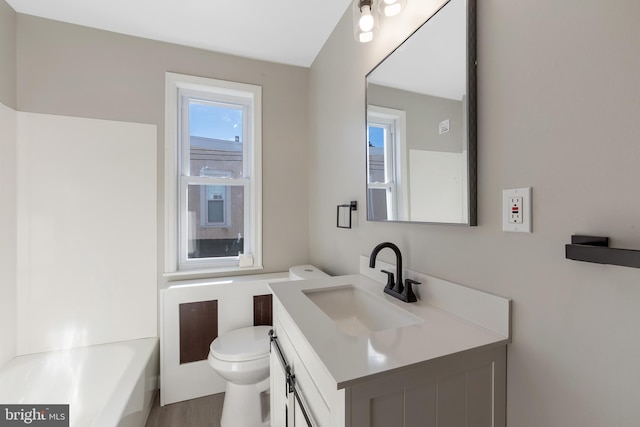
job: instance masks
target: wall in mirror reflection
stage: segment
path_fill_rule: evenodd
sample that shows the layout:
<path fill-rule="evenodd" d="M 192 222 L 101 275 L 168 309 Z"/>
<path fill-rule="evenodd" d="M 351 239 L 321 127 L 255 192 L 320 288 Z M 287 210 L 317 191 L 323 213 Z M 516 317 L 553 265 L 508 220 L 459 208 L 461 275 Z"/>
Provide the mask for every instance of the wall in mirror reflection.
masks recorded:
<path fill-rule="evenodd" d="M 368 194 L 368 219 L 382 221 L 389 220 L 458 223 L 468 223 L 468 178 L 466 124 L 466 96 L 461 101 L 417 93 L 369 83 L 367 87 L 368 109 L 368 171 L 369 175 Z"/>

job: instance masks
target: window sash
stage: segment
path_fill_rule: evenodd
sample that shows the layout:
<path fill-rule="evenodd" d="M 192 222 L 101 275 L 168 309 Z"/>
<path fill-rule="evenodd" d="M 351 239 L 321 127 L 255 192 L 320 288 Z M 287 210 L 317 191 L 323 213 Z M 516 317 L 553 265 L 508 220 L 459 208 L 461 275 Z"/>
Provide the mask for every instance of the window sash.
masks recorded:
<path fill-rule="evenodd" d="M 239 256 L 224 257 L 194 258 L 188 258 L 189 238 L 189 224 L 188 211 L 187 207 L 188 203 L 187 197 L 189 185 L 211 185 L 240 186 L 244 188 L 244 215 L 245 233 L 243 233 L 245 252 L 247 248 L 252 248 L 252 233 L 246 233 L 247 225 L 252 221 L 251 216 L 251 209 L 247 209 L 250 203 L 251 191 L 251 184 L 249 179 L 237 179 L 181 176 L 180 183 L 179 238 L 179 261 L 182 269 L 194 269 L 208 266 L 225 267 L 238 265 L 239 261 Z"/>
<path fill-rule="evenodd" d="M 386 120 L 382 118 L 376 117 L 375 121 L 369 121 L 368 128 L 373 127 L 383 129 L 383 157 L 384 181 L 380 182 L 371 180 L 371 160 L 368 155 L 367 163 L 368 171 L 368 183 L 367 185 L 370 190 L 375 189 L 386 189 L 386 202 L 387 220 L 395 220 L 397 211 L 397 203 L 396 178 L 395 167 L 396 163 L 395 158 L 395 122 L 392 118 Z"/>
<path fill-rule="evenodd" d="M 395 137 L 394 139 L 395 131 L 395 125 L 394 121 L 390 120 L 386 122 L 382 122 L 378 121 L 374 122 L 370 121 L 368 126 L 369 128 L 373 127 L 383 129 L 384 140 L 383 145 L 384 182 L 389 183 L 395 182 Z M 368 171 L 369 182 L 376 182 L 371 180 L 371 173 Z M 370 159 L 368 159 L 368 165 L 370 168 Z"/>
<path fill-rule="evenodd" d="M 251 113 L 252 105 L 247 99 L 233 98 L 228 95 L 218 95 L 219 99 L 226 99 L 228 102 L 223 102 L 204 99 L 203 94 L 190 90 L 186 90 L 179 89 L 179 113 L 180 117 L 179 122 L 180 127 L 179 132 L 181 138 L 180 157 L 180 170 L 182 175 L 191 175 L 190 154 L 189 156 L 191 145 L 189 127 L 189 120 L 190 116 L 189 105 L 189 100 L 196 100 L 203 103 L 233 109 L 241 109 L 243 125 L 242 152 L 243 165 L 242 176 L 247 177 L 251 176 L 251 146 L 254 142 L 255 135 L 252 135 L 251 128 L 253 117 Z"/>

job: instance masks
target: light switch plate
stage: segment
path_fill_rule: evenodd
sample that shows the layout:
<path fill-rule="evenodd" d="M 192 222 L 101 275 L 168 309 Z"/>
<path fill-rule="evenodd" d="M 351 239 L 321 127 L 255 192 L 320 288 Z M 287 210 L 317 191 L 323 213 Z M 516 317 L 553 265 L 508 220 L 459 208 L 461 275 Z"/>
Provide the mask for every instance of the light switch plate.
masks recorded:
<path fill-rule="evenodd" d="M 532 233 L 532 215 L 531 217 L 532 207 L 531 198 L 532 190 L 531 186 L 526 188 L 508 189 L 503 190 L 503 200 L 502 204 L 503 218 L 503 231 Z"/>

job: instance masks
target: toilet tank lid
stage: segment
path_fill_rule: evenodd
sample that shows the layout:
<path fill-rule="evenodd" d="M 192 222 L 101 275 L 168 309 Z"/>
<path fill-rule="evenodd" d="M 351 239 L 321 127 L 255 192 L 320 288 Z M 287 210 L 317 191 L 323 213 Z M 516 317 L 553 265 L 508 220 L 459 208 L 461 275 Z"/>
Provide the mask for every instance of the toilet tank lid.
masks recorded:
<path fill-rule="evenodd" d="M 269 354 L 270 345 L 269 332 L 272 326 L 253 326 L 232 330 L 220 335 L 210 344 L 210 351 L 212 355 L 218 359 L 225 361 L 245 361 L 258 359 Z"/>
<path fill-rule="evenodd" d="M 319 278 L 328 277 L 328 274 L 316 267 L 312 265 L 306 264 L 308 265 L 298 265 L 290 267 L 289 271 L 289 275 L 291 279 L 312 279 Z"/>

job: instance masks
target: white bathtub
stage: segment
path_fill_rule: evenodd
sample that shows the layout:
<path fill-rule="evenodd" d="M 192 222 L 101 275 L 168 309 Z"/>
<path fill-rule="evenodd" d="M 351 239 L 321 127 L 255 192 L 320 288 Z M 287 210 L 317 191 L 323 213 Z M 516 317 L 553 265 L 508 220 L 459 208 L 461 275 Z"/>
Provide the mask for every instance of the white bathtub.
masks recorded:
<path fill-rule="evenodd" d="M 0 404 L 69 404 L 70 427 L 143 427 L 149 414 L 158 385 L 159 361 L 158 338 L 148 338 L 72 349 L 20 356 L 15 358 L 0 369 Z"/>

